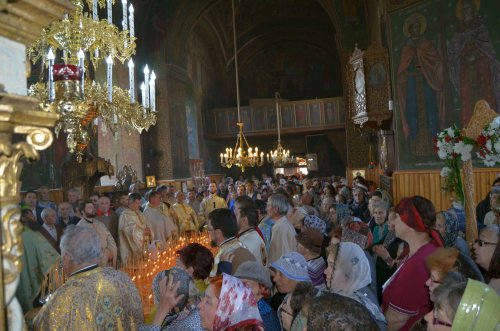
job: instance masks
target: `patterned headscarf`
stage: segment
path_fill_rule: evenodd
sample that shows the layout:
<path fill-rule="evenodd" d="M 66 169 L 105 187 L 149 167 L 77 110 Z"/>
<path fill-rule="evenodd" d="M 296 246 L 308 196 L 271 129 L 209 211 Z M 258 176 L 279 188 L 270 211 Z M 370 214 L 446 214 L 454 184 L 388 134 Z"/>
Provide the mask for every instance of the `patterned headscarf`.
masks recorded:
<path fill-rule="evenodd" d="M 453 247 L 456 240 L 457 239 L 459 230 L 458 225 L 458 218 L 456 214 L 448 211 L 443 211 L 442 213 L 445 220 L 445 227 L 444 246 L 447 247 Z"/>
<path fill-rule="evenodd" d="M 309 310 L 307 321 L 307 330 L 354 330 L 375 331 L 380 329 L 370 315 L 366 308 L 358 302 L 350 298 L 338 294 L 330 293 L 325 293 L 314 299 Z"/>
<path fill-rule="evenodd" d="M 351 298 L 363 304 L 370 312 L 375 319 L 385 322 L 385 318 L 380 310 L 380 308 L 368 298 L 358 291 L 369 285 L 372 282 L 370 266 L 369 262 L 364 252 L 359 245 L 349 242 L 340 242 L 334 264 L 335 263 L 334 273 L 340 273 L 346 277 L 346 281 L 342 286 L 342 288 L 333 288 L 331 284 L 327 284 L 330 292 L 340 294 Z"/>
<path fill-rule="evenodd" d="M 154 300 L 155 304 L 159 303 L 161 298 L 160 287 L 160 282 L 166 277 L 173 276 L 173 283 L 180 282 L 180 285 L 177 291 L 177 295 L 184 295 L 184 296 L 165 318 L 162 325 L 167 325 L 176 320 L 184 318 L 188 316 L 192 310 L 196 309 L 197 305 L 199 302 L 199 292 L 193 280 L 186 271 L 178 267 L 175 267 L 159 272 L 152 283 Z"/>
<path fill-rule="evenodd" d="M 412 198 L 404 198 L 396 205 L 395 210 L 405 224 L 413 229 L 418 232 L 427 232 L 432 238 L 439 246 L 443 246 L 443 241 L 438 232 L 435 230 L 426 226 L 420 214 L 414 204 Z"/>
<path fill-rule="evenodd" d="M 315 215 L 306 215 L 304 218 L 304 227 L 307 228 L 307 227 L 316 229 L 320 231 L 321 233 L 326 235 L 326 224 L 324 220 Z"/>
<path fill-rule="evenodd" d="M 348 229 L 361 235 L 365 237 L 366 237 L 365 245 L 360 247 L 363 249 L 366 249 L 371 246 L 371 245 L 373 241 L 373 236 L 367 224 L 361 221 L 351 221 L 346 224 L 345 227 L 344 231 Z"/>
<path fill-rule="evenodd" d="M 347 217 L 350 216 L 352 212 L 348 204 L 347 204 L 338 203 L 334 205 L 337 215 L 337 220 L 338 224 L 341 224 L 342 220 Z"/>
<path fill-rule="evenodd" d="M 219 299 L 219 303 L 215 314 L 215 318 L 213 328 L 214 331 L 230 331 L 245 327 L 253 326 L 263 330 L 262 321 L 255 298 L 251 289 L 246 286 L 240 279 L 223 273 L 222 285 Z"/>

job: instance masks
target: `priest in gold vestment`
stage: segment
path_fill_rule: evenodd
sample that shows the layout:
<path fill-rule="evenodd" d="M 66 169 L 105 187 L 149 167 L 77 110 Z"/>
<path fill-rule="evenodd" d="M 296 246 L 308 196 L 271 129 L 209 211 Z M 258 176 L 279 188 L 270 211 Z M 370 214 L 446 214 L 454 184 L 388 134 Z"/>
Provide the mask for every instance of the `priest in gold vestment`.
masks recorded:
<path fill-rule="evenodd" d="M 144 251 L 147 250 L 148 246 L 153 240 L 153 234 L 151 230 L 151 226 L 147 219 L 139 209 L 141 202 L 141 196 L 136 193 L 129 194 L 128 208 L 120 214 L 119 223 L 119 250 L 121 263 L 125 265 L 128 261 L 140 259 Z"/>
<path fill-rule="evenodd" d="M 199 228 L 197 219 L 197 215 L 195 211 L 185 202 L 185 196 L 182 191 L 178 191 L 175 196 L 177 202 L 171 207 L 177 215 L 177 218 L 179 222 L 179 233 L 192 232 L 196 232 Z"/>
<path fill-rule="evenodd" d="M 35 318 L 34 323 L 35 330 L 135 330 L 143 323 L 143 315 L 141 299 L 135 286 L 128 276 L 114 269 L 98 267 L 101 257 L 100 241 L 94 228 L 67 226 L 61 242 L 61 251 L 64 271 L 70 276 L 65 284 L 56 290 L 50 299 L 43 307 Z"/>

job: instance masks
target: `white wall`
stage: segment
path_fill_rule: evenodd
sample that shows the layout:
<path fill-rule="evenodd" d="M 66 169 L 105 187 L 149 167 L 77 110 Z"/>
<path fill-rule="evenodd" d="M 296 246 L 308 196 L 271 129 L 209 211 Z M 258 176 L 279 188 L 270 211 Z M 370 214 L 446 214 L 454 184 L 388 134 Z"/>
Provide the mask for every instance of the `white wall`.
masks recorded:
<path fill-rule="evenodd" d="M 25 45 L 0 36 L 0 84 L 4 84 L 4 88 L 7 93 L 22 95 L 27 95 L 26 63 L 26 55 L 25 53 L 26 49 Z"/>

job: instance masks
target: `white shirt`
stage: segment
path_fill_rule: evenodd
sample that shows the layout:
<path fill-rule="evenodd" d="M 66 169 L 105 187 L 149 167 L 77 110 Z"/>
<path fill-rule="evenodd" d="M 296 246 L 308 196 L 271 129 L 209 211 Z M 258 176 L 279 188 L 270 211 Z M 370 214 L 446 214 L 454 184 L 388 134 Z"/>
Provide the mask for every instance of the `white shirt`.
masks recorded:
<path fill-rule="evenodd" d="M 48 232 L 53 238 L 53 239 L 57 241 L 57 231 L 55 227 L 55 226 L 50 227 L 46 224 L 44 222 L 42 226 L 48 231 Z"/>

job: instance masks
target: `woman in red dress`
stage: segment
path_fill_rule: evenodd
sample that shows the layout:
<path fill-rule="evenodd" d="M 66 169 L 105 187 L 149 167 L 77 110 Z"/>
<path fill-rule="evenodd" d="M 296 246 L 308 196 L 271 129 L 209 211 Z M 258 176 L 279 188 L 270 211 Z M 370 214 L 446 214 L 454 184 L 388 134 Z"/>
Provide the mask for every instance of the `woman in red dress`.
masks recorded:
<path fill-rule="evenodd" d="M 395 209 L 395 214 L 390 218 L 395 228 L 395 233 L 397 237 L 407 242 L 409 249 L 408 255 L 401 261 L 397 270 L 389 280 L 384 284 L 382 299 L 383 303 L 382 308 L 388 323 L 388 330 L 409 330 L 413 324 L 430 311 L 432 307 L 428 290 L 425 284 L 430 275 L 425 263 L 426 257 L 435 251 L 442 244 L 442 240 L 438 233 L 433 229 L 436 217 L 435 209 L 431 201 L 419 196 L 409 198 L 402 199 Z"/>

